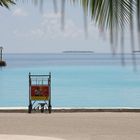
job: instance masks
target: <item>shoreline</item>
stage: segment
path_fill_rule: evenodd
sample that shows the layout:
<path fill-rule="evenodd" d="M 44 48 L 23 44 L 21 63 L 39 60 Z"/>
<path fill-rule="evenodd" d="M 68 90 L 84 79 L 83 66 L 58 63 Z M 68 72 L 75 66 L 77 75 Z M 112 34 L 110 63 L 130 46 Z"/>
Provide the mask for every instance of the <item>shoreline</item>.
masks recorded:
<path fill-rule="evenodd" d="M 78 112 L 76 113 L 80 112 L 78 113 L 83 112 L 138 112 L 138 113 L 140 112 L 140 108 L 124 107 L 117 107 L 101 108 L 93 107 L 95 108 L 91 107 L 80 107 L 82 108 L 78 107 L 80 108 L 76 107 L 78 108 L 74 107 L 76 108 L 68 107 L 56 107 L 52 108 L 52 113 L 58 112 L 59 113 L 72 113 L 76 112 L 74 113 Z M 0 107 L 0 113 L 28 113 L 28 107 Z M 35 112 L 40 112 L 40 110 L 38 111 L 33 111 L 35 110 L 31 111 L 34 113 Z M 47 111 L 49 110 L 45 111 L 45 112 L 49 112 Z"/>

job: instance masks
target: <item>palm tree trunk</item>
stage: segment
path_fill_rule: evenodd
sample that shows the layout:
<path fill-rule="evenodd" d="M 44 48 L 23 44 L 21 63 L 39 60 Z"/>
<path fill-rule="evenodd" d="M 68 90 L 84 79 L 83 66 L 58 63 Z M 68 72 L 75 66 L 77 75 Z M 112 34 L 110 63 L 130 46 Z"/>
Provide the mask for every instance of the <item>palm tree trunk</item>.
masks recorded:
<path fill-rule="evenodd" d="M 130 31 L 131 41 L 130 39 L 131 43 L 131 50 L 132 58 L 133 68 L 135 72 L 137 69 L 136 62 L 135 49 L 134 37 L 134 33 L 133 20 L 133 15 L 131 11 L 130 16 Z M 130 6 L 133 7 L 133 3 L 132 5 L 133 0 L 130 0 Z"/>
<path fill-rule="evenodd" d="M 88 5 L 89 3 L 88 2 L 90 1 L 86 0 L 82 0 L 81 3 L 82 1 L 83 8 L 83 12 L 84 26 L 85 38 L 89 37 L 88 36 L 88 20 L 87 22 L 88 18 Z"/>
<path fill-rule="evenodd" d="M 65 0 L 61 0 L 61 29 L 64 30 L 65 26 L 65 3 L 66 1 Z"/>
<path fill-rule="evenodd" d="M 137 1 L 136 5 L 137 3 L 136 7 L 137 9 L 137 21 L 138 35 L 138 48 L 140 52 L 140 1 L 138 0 Z"/>
<path fill-rule="evenodd" d="M 58 12 L 57 1 L 55 0 L 53 0 L 54 10 L 55 14 L 56 13 Z"/>

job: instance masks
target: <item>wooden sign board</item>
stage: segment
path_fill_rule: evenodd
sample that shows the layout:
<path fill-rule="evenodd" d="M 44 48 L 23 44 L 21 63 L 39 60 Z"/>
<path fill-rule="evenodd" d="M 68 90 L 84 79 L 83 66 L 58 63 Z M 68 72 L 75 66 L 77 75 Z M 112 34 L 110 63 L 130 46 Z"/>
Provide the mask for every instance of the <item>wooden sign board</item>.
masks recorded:
<path fill-rule="evenodd" d="M 31 100 L 48 100 L 49 96 L 49 86 L 45 85 L 32 85 L 31 88 Z"/>

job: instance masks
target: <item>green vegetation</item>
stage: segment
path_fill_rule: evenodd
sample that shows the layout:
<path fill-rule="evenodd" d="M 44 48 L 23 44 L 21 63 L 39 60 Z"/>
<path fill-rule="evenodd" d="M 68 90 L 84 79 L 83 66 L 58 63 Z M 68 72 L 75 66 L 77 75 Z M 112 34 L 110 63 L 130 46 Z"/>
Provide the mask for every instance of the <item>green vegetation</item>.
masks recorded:
<path fill-rule="evenodd" d="M 11 5 L 16 3 L 12 0 L 0 0 L 0 6 L 4 7 L 9 8 L 10 4 Z"/>

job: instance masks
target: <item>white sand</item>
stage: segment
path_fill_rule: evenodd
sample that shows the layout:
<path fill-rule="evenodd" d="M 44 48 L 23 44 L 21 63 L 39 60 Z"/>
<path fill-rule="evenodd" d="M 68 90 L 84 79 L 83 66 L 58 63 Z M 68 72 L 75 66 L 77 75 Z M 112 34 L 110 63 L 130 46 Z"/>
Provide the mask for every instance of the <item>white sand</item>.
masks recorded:
<path fill-rule="evenodd" d="M 0 140 L 64 140 L 62 139 L 48 137 L 34 136 L 20 135 L 0 135 Z"/>
<path fill-rule="evenodd" d="M 3 140 L 10 140 L 5 138 L 12 138 L 15 140 L 21 140 L 21 138 L 28 140 L 27 136 L 35 136 L 35 140 L 44 140 L 44 136 L 45 137 L 47 138 L 45 140 L 57 140 L 56 138 L 60 139 L 69 140 L 140 140 L 140 113 L 103 113 L 99 112 L 95 113 L 51 113 L 53 114 L 35 113 L 30 114 L 24 113 L 0 113 L 0 140 L 2 140 L 2 136 L 3 136 Z M 23 136 L 14 136 L 16 135 L 25 135 Z M 41 139 L 36 139 L 38 138 L 43 138 Z"/>

